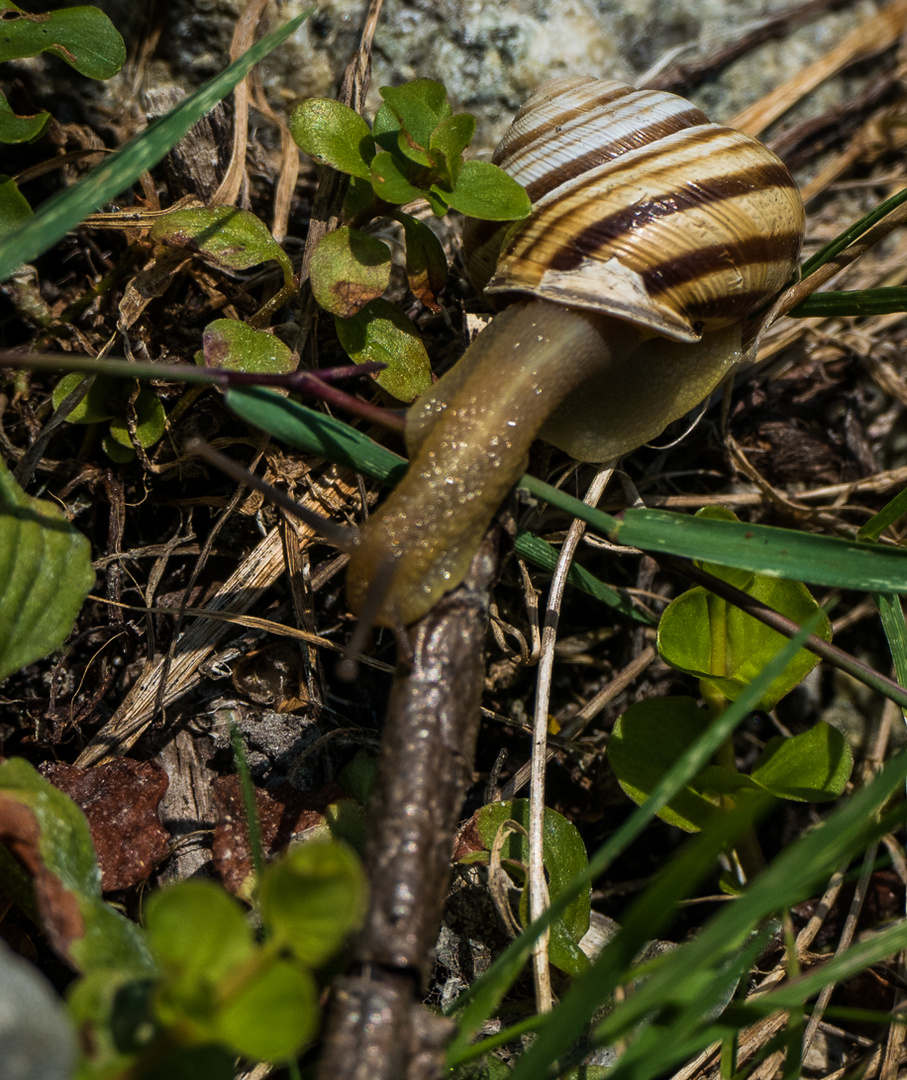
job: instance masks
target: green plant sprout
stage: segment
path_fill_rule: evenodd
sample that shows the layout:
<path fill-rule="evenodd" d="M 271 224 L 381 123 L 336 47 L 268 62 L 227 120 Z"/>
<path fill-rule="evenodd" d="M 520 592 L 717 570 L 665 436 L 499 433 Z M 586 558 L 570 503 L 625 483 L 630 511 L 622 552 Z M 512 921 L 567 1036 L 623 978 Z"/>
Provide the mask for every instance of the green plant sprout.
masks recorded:
<path fill-rule="evenodd" d="M 402 227 L 405 247 L 405 270 L 412 294 L 431 311 L 441 312 L 438 296 L 447 279 L 447 264 L 441 244 L 430 228 L 400 206 L 423 199 L 439 218 L 451 208 L 472 217 L 496 221 L 524 219 L 532 209 L 526 191 L 502 170 L 488 162 L 462 159 L 475 131 L 475 118 L 468 114 L 453 114 L 443 85 L 425 78 L 397 87 L 381 87 L 383 102 L 371 127 L 350 107 L 329 99 L 309 99 L 298 106 L 291 115 L 290 130 L 300 148 L 319 162 L 351 177 L 344 207 L 346 224 L 322 237 L 309 266 L 313 295 L 321 307 L 335 316 L 335 328 L 341 345 L 354 361 L 381 361 L 387 366 L 375 381 L 396 399 L 409 403 L 425 391 L 431 383 L 430 362 L 417 330 L 400 309 L 381 297 L 390 284 L 392 257 L 389 245 L 361 229 L 379 218 L 390 218 Z"/>

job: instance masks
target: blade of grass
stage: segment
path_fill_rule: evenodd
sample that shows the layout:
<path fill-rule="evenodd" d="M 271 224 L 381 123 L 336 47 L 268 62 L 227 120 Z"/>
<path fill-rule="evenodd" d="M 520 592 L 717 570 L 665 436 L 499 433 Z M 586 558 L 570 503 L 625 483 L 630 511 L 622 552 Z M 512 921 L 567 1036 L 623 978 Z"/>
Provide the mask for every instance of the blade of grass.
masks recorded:
<path fill-rule="evenodd" d="M 0 281 L 6 280 L 18 266 L 33 259 L 48 249 L 93 211 L 125 190 L 145 171 L 160 161 L 188 130 L 241 81 L 252 67 L 289 37 L 315 9 L 314 5 L 258 42 L 241 57 L 119 150 L 77 184 L 52 196 L 24 225 L 0 239 Z"/>
<path fill-rule="evenodd" d="M 874 316 L 907 311 L 907 287 L 887 287 L 869 290 L 833 291 L 815 292 L 785 314 L 795 318 L 844 316 L 857 317 Z"/>

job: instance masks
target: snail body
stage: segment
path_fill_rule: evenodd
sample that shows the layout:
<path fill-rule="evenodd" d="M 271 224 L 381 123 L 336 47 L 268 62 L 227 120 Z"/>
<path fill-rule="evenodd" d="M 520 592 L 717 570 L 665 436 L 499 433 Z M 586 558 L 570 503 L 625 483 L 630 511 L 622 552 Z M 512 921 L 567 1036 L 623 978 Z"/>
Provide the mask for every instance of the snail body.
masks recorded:
<path fill-rule="evenodd" d="M 805 213 L 795 183 L 779 159 L 753 137 L 709 122 L 701 110 L 674 95 L 589 78 L 556 80 L 541 87 L 520 110 L 493 159 L 527 188 L 534 207 L 529 219 L 509 225 L 471 221 L 463 240 L 470 277 L 497 303 L 507 303 L 457 363 L 410 411 L 405 429 L 411 464 L 405 477 L 363 530 L 348 567 L 348 594 L 353 610 L 362 610 L 372 580 L 390 573 L 390 585 L 375 620 L 382 625 L 404 625 L 419 618 L 462 579 L 498 505 L 525 470 L 529 446 L 539 436 L 581 460 L 602 461 L 640 446 L 705 398 L 741 360 L 741 323 L 780 291 L 794 270 L 802 239 Z"/>

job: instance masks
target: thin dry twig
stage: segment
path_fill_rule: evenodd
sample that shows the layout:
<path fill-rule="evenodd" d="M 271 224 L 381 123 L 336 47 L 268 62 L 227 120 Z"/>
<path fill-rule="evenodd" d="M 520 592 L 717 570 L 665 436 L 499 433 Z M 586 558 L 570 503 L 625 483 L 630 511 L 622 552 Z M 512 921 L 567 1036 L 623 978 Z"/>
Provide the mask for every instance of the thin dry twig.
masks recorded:
<path fill-rule="evenodd" d="M 547 886 L 544 874 L 543 849 L 548 716 L 557 625 L 568 572 L 577 548 L 585 530 L 585 523 L 577 519 L 571 525 L 561 550 L 551 583 L 542 634 L 541 650 L 537 678 L 532 749 L 529 820 L 529 907 L 531 920 L 539 918 L 548 906 Z M 537 1006 L 540 1012 L 550 1011 L 553 1005 L 547 949 L 549 936 L 547 931 L 536 940 L 533 950 L 533 967 Z M 599 469 L 589 487 L 584 500 L 588 505 L 595 506 L 600 499 L 614 471 L 613 463 L 609 463 Z"/>

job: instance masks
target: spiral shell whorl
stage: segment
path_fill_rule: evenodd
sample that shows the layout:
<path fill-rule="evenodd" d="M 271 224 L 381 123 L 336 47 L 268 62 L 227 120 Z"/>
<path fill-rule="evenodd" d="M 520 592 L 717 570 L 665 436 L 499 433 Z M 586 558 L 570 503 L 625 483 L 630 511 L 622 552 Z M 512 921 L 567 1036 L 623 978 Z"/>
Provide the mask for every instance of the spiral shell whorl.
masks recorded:
<path fill-rule="evenodd" d="M 701 111 L 682 98 L 659 91 L 638 91 L 617 82 L 583 78 L 555 80 L 542 86 L 521 109 L 496 152 L 493 160 L 526 186 L 535 206 L 529 218 L 501 231 L 474 225 L 464 238 L 471 277 L 493 294 L 520 293 L 609 313 L 678 341 L 697 341 L 703 332 L 732 324 L 759 309 L 786 284 L 799 253 L 804 223 L 802 200 L 784 164 L 756 138 L 709 122 Z"/>

